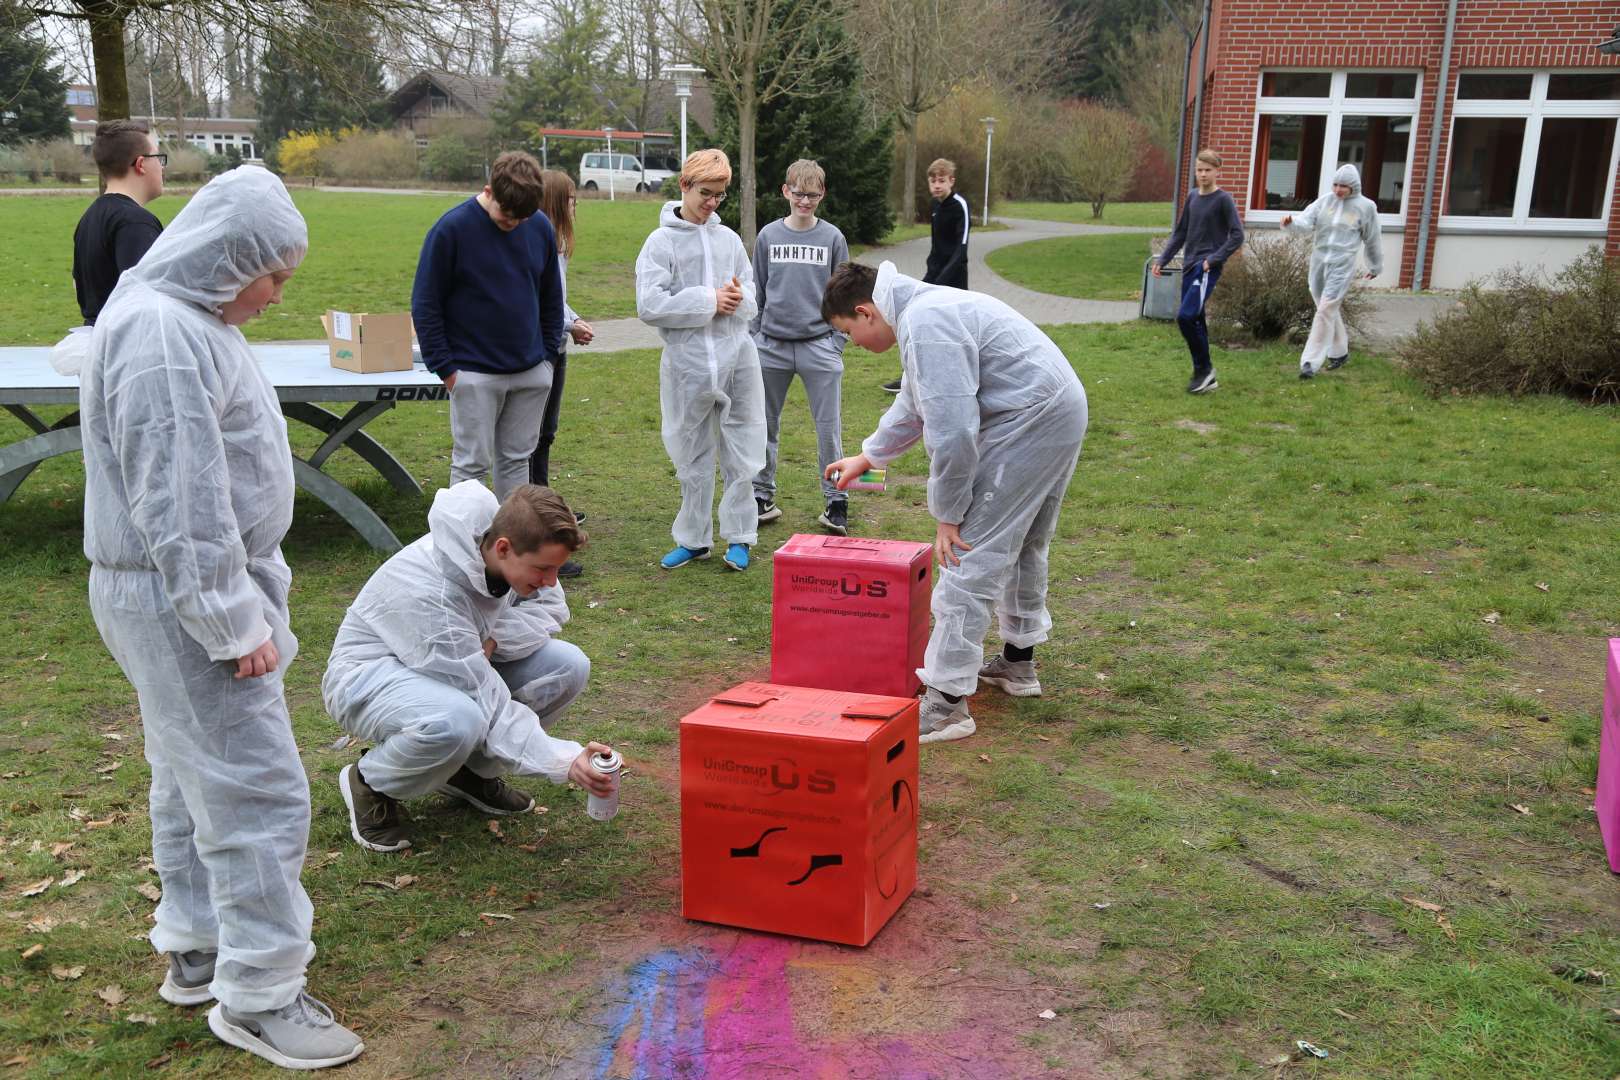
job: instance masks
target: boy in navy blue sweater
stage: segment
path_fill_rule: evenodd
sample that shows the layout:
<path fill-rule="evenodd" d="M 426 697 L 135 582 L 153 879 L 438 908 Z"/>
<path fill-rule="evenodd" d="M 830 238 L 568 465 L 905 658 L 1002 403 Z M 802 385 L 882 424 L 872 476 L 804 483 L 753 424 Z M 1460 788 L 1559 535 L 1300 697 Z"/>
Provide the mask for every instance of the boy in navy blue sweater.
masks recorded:
<path fill-rule="evenodd" d="M 1196 191 L 1191 192 L 1162 254 L 1151 268 L 1156 277 L 1184 246 L 1182 296 L 1176 321 L 1189 347 L 1193 368 L 1188 393 L 1203 394 L 1219 387 L 1210 353 L 1205 307 L 1226 262 L 1243 244 L 1244 232 L 1233 197 L 1218 187 L 1218 171 L 1223 161 L 1213 150 L 1201 149 L 1195 160 Z"/>
<path fill-rule="evenodd" d="M 511 150 L 495 160 L 489 183 L 480 194 L 445 213 L 428 233 L 423 245 L 412 294 L 412 318 L 426 366 L 443 379 L 450 392 L 452 444 L 451 484 L 492 475 L 495 494 L 501 500 L 528 480 L 528 462 L 536 447 L 552 379 L 555 344 L 563 333 L 563 299 L 554 227 L 538 210 L 542 191 L 541 166 L 531 155 Z"/>

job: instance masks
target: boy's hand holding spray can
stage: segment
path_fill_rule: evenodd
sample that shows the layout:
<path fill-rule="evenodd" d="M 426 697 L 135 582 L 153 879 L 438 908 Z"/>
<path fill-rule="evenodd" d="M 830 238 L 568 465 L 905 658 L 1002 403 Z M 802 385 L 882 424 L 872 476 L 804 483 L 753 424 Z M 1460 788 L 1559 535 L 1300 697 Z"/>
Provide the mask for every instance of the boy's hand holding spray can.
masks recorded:
<path fill-rule="evenodd" d="M 568 778 L 585 790 L 588 796 L 587 814 L 595 820 L 608 821 L 617 813 L 620 775 L 623 763 L 621 755 L 606 744 L 590 742 L 570 766 Z"/>

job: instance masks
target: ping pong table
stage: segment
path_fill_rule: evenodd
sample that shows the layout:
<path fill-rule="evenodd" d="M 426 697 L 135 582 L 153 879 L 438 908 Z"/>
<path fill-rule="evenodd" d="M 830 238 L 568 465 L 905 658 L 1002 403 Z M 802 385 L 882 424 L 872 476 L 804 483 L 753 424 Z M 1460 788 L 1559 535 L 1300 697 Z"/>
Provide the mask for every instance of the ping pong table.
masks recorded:
<path fill-rule="evenodd" d="M 448 393 L 441 380 L 418 363 L 410 371 L 358 374 L 331 367 L 326 344 L 253 344 L 253 352 L 275 388 L 285 417 L 313 428 L 325 438 L 307 458 L 292 455 L 296 484 L 331 508 L 376 549 L 390 553 L 402 546 L 395 534 L 365 501 L 322 469 L 333 453 L 347 446 L 401 493 L 421 495 L 423 490 L 401 463 L 363 427 L 401 402 L 447 401 Z M 78 377 L 58 374 L 50 364 L 50 347 L 0 347 L 0 405 L 29 428 L 32 434 L 0 448 L 0 503 L 7 501 L 38 464 L 53 457 L 83 451 L 77 408 L 51 425 L 34 413 L 32 405 L 78 405 Z M 354 403 L 341 414 L 327 407 L 331 403 Z"/>

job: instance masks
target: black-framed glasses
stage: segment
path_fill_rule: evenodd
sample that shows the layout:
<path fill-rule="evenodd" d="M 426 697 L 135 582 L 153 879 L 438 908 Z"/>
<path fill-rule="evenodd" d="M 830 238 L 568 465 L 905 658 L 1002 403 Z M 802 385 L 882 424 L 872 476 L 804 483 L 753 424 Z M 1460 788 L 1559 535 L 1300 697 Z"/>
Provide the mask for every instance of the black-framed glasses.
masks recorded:
<path fill-rule="evenodd" d="M 166 166 L 168 162 L 168 154 L 165 152 L 153 153 L 138 155 L 137 161 L 144 159 L 156 159 L 161 166 Z"/>
<path fill-rule="evenodd" d="M 824 197 L 825 192 L 805 192 L 789 189 L 789 195 L 794 201 L 820 202 Z"/>

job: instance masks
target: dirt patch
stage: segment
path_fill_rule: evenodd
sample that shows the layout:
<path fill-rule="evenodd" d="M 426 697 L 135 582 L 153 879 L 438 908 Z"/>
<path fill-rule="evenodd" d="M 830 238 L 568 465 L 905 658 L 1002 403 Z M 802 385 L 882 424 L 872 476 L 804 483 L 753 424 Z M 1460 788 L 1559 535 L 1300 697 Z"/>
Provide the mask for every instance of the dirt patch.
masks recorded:
<path fill-rule="evenodd" d="M 1506 664 L 1520 680 L 1520 685 L 1508 689 L 1541 702 L 1546 712 L 1596 716 L 1601 710 L 1607 659 L 1607 642 L 1603 637 L 1516 630 L 1498 627 L 1495 631 L 1512 652 Z"/>
<path fill-rule="evenodd" d="M 1182 430 L 1191 431 L 1203 435 L 1209 435 L 1219 430 L 1218 425 L 1186 419 L 1179 419 L 1172 423 L 1173 427 Z"/>
<path fill-rule="evenodd" d="M 1375 948 L 1387 950 L 1408 950 L 1412 948 L 1411 939 L 1393 919 L 1375 912 L 1361 910 L 1351 913 L 1348 925 L 1357 935 L 1359 939 Z"/>

